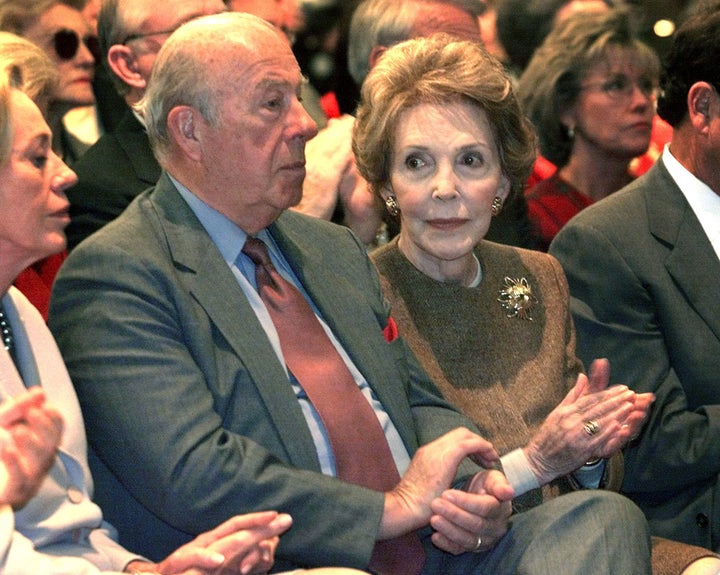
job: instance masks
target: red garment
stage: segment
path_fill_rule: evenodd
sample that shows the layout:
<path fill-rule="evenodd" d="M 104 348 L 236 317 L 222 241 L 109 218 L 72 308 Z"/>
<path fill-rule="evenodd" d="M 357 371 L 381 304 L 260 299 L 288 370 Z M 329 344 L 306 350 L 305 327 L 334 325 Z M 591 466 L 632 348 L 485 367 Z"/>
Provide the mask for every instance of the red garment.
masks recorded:
<path fill-rule="evenodd" d="M 342 115 L 339 103 L 334 92 L 329 92 L 320 97 L 320 105 L 328 119 L 333 118 L 337 118 Z"/>
<path fill-rule="evenodd" d="M 561 227 L 580 211 L 595 202 L 590 198 L 559 177 L 557 170 L 551 177 L 540 182 L 525 191 L 525 195 L 527 202 L 528 214 L 538 241 L 538 250 L 547 251 L 550 243 Z"/>
<path fill-rule="evenodd" d="M 558 231 L 570 218 L 593 202 L 593 200 L 563 180 L 558 175 L 554 164 L 542 156 L 538 156 L 533 167 L 533 171 L 527 181 L 525 194 L 528 206 L 528 212 L 538 243 L 538 248 L 546 252 L 550 243 Z M 646 153 L 632 161 L 629 167 L 629 173 L 634 177 L 638 177 L 647 171 L 661 154 L 666 143 L 670 142 L 672 135 L 672 127 L 655 114 L 653 121 L 653 126 L 650 144 Z"/>
<path fill-rule="evenodd" d="M 648 150 L 644 155 L 634 159 L 630 164 L 629 171 L 635 178 L 645 173 L 655 162 L 662 152 L 665 145 L 671 141 L 673 129 L 669 124 L 656 115 L 653 117 L 653 124 L 650 144 Z"/>
<path fill-rule="evenodd" d="M 67 257 L 67 252 L 64 251 L 48 257 L 35 263 L 21 272 L 14 282 L 15 287 L 25 295 L 34 306 L 38 309 L 45 320 L 47 321 L 51 289 L 56 275 L 61 265 Z"/>

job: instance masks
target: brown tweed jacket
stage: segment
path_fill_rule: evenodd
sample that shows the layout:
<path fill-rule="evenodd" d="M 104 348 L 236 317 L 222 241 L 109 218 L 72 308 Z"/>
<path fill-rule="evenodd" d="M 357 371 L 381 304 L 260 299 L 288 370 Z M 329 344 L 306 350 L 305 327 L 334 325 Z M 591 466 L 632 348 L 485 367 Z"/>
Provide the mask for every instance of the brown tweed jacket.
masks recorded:
<path fill-rule="evenodd" d="M 482 281 L 478 287 L 470 288 L 436 281 L 416 269 L 399 251 L 396 239 L 370 255 L 380 273 L 381 283 L 400 333 L 446 398 L 472 418 L 501 454 L 526 444 L 548 414 L 563 398 L 583 368 L 575 353 L 575 333 L 569 309 L 568 285 L 560 263 L 548 254 L 482 241 L 474 250 L 482 268 Z M 680 573 L 692 560 L 712 554 L 705 549 L 653 537 L 653 575 Z M 529 319 L 510 317 L 500 302 L 502 291 L 509 291 L 506 278 L 519 282 L 525 278 L 532 294 L 533 303 L 528 310 Z M 514 504 L 517 511 L 572 489 L 569 478 L 560 478 L 541 490 L 527 494 Z M 622 480 L 623 457 L 619 454 L 609 461 L 603 487 L 618 491 Z"/>

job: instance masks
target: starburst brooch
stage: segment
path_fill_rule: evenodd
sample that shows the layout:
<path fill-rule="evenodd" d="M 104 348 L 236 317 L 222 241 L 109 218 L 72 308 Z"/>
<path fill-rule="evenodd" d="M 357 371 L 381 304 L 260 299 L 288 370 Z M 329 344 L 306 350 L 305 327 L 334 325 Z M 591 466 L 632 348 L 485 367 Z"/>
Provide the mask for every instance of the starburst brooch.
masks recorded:
<path fill-rule="evenodd" d="M 500 297 L 496 300 L 500 303 L 508 318 L 517 317 L 524 320 L 533 321 L 530 314 L 532 307 L 539 301 L 533 294 L 530 286 L 525 278 L 513 279 L 509 277 L 504 277 L 504 287 L 500 291 Z"/>

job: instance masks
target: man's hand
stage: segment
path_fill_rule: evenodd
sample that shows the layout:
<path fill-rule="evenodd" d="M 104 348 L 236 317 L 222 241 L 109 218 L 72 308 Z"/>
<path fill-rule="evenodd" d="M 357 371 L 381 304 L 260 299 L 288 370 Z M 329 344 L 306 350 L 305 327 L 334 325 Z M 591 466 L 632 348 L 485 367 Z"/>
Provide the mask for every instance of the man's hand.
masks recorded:
<path fill-rule="evenodd" d="M 459 464 L 467 456 L 486 468 L 492 466 L 499 458 L 491 443 L 465 428 L 458 428 L 422 447 L 417 451 L 399 484 L 391 491 L 386 494 L 385 509 L 380 531 L 380 539 L 396 537 L 427 525 L 433 512 L 431 508 L 431 503 L 450 487 L 456 475 Z"/>
<path fill-rule="evenodd" d="M 130 564 L 126 570 L 146 571 L 166 575 L 228 575 L 232 574 L 251 575 L 266 573 L 270 570 L 274 562 L 274 555 L 280 536 L 292 525 L 291 516 L 272 511 L 245 514 L 233 517 L 212 530 L 201 534 L 189 543 L 179 548 L 160 563 L 155 565 L 137 561 Z"/>
<path fill-rule="evenodd" d="M 314 138 L 307 142 L 305 147 L 306 167 L 306 176 L 304 181 L 302 198 L 299 204 L 291 209 L 316 217 L 327 220 L 331 219 L 340 195 L 341 180 L 347 174 L 350 167 L 354 162 L 351 146 L 351 134 L 355 118 L 346 114 L 339 118 L 329 120 L 327 126 L 318 133 Z"/>
<path fill-rule="evenodd" d="M 63 428 L 62 416 L 56 409 L 46 403 L 44 391 L 39 387 L 34 387 L 20 396 L 6 400 L 0 404 L 0 502 L 9 504 L 15 509 L 20 509 L 36 494 L 44 477 L 52 466 L 56 456 L 56 450 L 60 442 Z"/>
<path fill-rule="evenodd" d="M 476 474 L 470 482 L 466 491 L 447 490 L 431 504 L 433 513 L 430 523 L 436 532 L 432 536 L 433 543 L 442 550 L 454 554 L 458 554 L 469 551 L 481 551 L 491 549 L 507 531 L 509 518 L 512 512 L 511 500 L 514 496 L 514 492 L 503 474 L 493 469 Z"/>

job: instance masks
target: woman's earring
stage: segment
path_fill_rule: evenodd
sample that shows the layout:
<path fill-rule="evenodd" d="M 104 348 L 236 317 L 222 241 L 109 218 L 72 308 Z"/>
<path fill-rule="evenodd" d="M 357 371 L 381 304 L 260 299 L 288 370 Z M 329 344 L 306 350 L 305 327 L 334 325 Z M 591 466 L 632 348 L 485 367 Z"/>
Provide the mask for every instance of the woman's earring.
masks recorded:
<path fill-rule="evenodd" d="M 566 127 L 567 135 L 568 139 L 572 141 L 573 139 L 574 141 L 575 131 L 575 130 L 573 126 L 568 126 Z"/>
<path fill-rule="evenodd" d="M 497 196 L 493 199 L 491 207 L 491 212 L 492 216 L 496 216 L 500 213 L 503 206 L 503 200 L 501 197 Z"/>
<path fill-rule="evenodd" d="M 388 212 L 392 217 L 396 217 L 400 214 L 400 209 L 395 196 L 390 195 L 385 200 L 385 205 Z"/>

